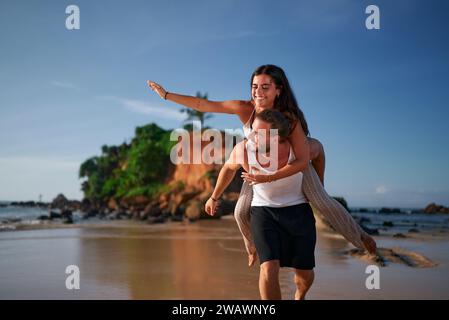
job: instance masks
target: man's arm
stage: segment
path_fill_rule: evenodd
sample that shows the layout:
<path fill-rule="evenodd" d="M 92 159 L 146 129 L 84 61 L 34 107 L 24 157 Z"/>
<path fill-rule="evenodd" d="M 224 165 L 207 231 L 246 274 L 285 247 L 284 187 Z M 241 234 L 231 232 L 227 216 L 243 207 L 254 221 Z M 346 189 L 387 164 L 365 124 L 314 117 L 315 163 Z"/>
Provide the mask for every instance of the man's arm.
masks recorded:
<path fill-rule="evenodd" d="M 242 158 L 244 150 L 242 146 L 243 141 L 235 146 L 228 160 L 224 165 L 220 171 L 215 188 L 211 196 L 206 203 L 205 208 L 206 213 L 210 215 L 214 215 L 218 207 L 218 200 L 229 185 L 233 179 L 236 173 L 242 166 L 242 161 L 244 161 L 244 158 Z"/>
<path fill-rule="evenodd" d="M 222 169 L 221 169 L 218 177 L 216 186 L 215 187 L 211 197 L 214 199 L 219 199 L 223 193 L 229 185 L 233 179 L 236 173 L 239 168 L 239 166 L 235 166 L 227 164 L 225 164 Z"/>

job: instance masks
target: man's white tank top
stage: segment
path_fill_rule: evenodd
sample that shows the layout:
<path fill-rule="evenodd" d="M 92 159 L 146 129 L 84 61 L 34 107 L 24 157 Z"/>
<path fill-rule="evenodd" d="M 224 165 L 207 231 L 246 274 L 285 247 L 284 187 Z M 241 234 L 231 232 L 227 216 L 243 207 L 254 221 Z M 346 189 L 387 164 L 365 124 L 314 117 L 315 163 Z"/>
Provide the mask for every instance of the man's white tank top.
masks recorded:
<path fill-rule="evenodd" d="M 290 176 L 267 183 L 261 183 L 253 185 L 253 196 L 251 206 L 285 207 L 308 202 L 302 191 L 302 183 L 303 173 L 299 172 Z M 250 135 L 252 131 L 250 125 L 244 124 L 243 130 L 247 139 L 246 148 L 250 170 L 250 173 L 257 173 L 253 170 L 257 167 L 258 173 L 272 174 L 276 171 L 270 171 L 266 168 L 262 167 L 257 160 L 256 153 L 256 145 L 251 139 Z M 288 163 L 291 163 L 295 158 L 291 145 L 290 147 Z"/>

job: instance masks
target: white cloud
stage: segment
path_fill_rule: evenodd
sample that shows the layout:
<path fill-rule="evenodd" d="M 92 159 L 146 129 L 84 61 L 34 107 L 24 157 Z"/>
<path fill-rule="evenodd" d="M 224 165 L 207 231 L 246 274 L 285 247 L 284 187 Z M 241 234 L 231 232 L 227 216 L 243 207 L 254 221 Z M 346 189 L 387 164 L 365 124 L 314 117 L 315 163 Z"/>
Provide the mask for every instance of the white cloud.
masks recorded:
<path fill-rule="evenodd" d="M 172 106 L 164 105 L 165 106 L 152 104 L 139 100 L 122 98 L 111 96 L 104 96 L 99 98 L 113 100 L 121 104 L 124 108 L 133 112 L 149 115 L 155 118 L 163 119 L 180 121 L 184 121 L 186 118 L 185 114 L 181 113 L 179 108 L 173 108 Z"/>
<path fill-rule="evenodd" d="M 79 89 L 79 87 L 71 83 L 58 81 L 53 81 L 50 83 L 53 87 L 54 86 L 67 89 Z"/>
<path fill-rule="evenodd" d="M 376 187 L 375 191 L 377 195 L 378 194 L 385 194 L 387 192 L 387 188 L 383 185 Z"/>

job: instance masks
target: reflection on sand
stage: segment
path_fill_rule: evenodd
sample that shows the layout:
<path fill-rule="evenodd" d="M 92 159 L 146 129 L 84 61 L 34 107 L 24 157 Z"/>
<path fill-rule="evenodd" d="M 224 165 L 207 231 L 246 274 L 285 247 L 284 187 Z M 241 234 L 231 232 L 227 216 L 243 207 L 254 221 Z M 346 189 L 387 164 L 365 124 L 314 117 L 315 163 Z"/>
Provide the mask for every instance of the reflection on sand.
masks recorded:
<path fill-rule="evenodd" d="M 57 299 L 258 299 L 258 265 L 248 269 L 243 243 L 234 219 L 204 220 L 192 224 L 170 223 L 158 225 L 144 225 L 126 222 L 118 222 L 102 225 L 87 225 L 77 228 L 0 232 L 0 298 Z M 316 254 L 316 280 L 309 294 L 309 299 L 380 299 L 449 298 L 447 239 L 429 240 L 398 239 L 377 237 L 379 246 L 390 248 L 399 247 L 422 254 L 439 263 L 435 268 L 419 269 L 397 264 L 381 268 L 381 290 L 367 290 L 364 284 L 366 278 L 365 269 L 368 263 L 344 254 L 351 247 L 341 238 L 323 231 L 318 231 Z M 71 263 L 80 267 L 80 290 L 69 291 L 65 287 L 65 267 Z M 289 269 L 282 269 L 280 276 L 281 289 L 284 299 L 292 299 L 295 290 L 292 280 L 293 272 Z"/>
<path fill-rule="evenodd" d="M 88 275 L 94 281 L 100 284 L 113 284 L 118 287 L 127 287 L 129 299 L 258 299 L 257 275 L 257 268 L 249 270 L 246 264 L 246 260 L 240 239 L 233 229 L 226 228 L 223 224 L 219 226 L 211 221 L 207 227 L 202 223 L 185 226 L 179 225 L 172 226 L 164 225 L 147 228 L 128 228 L 116 230 L 106 229 L 99 233 L 97 238 L 90 238 L 91 229 L 81 229 L 79 242 L 81 250 L 80 265 L 101 265 L 103 268 L 92 268 Z"/>

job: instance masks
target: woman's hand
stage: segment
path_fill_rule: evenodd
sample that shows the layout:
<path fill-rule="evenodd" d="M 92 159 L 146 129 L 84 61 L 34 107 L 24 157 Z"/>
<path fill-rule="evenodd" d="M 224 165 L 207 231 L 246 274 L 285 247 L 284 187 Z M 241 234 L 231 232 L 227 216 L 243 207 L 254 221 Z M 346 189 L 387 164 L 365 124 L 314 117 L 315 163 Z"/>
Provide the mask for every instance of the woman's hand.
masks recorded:
<path fill-rule="evenodd" d="M 250 185 L 255 185 L 255 184 L 271 182 L 270 177 L 270 175 L 264 174 L 252 174 L 245 172 L 243 172 L 241 176 L 245 181 L 249 182 Z"/>
<path fill-rule="evenodd" d="M 205 206 L 205 210 L 208 215 L 213 216 L 216 214 L 217 210 L 219 207 L 218 202 L 219 202 L 218 200 L 214 200 L 211 198 L 209 198 L 206 203 Z"/>
<path fill-rule="evenodd" d="M 147 80 L 147 83 L 151 90 L 156 92 L 162 99 L 164 99 L 167 97 L 165 96 L 167 91 L 161 86 L 158 84 L 150 80 Z"/>

